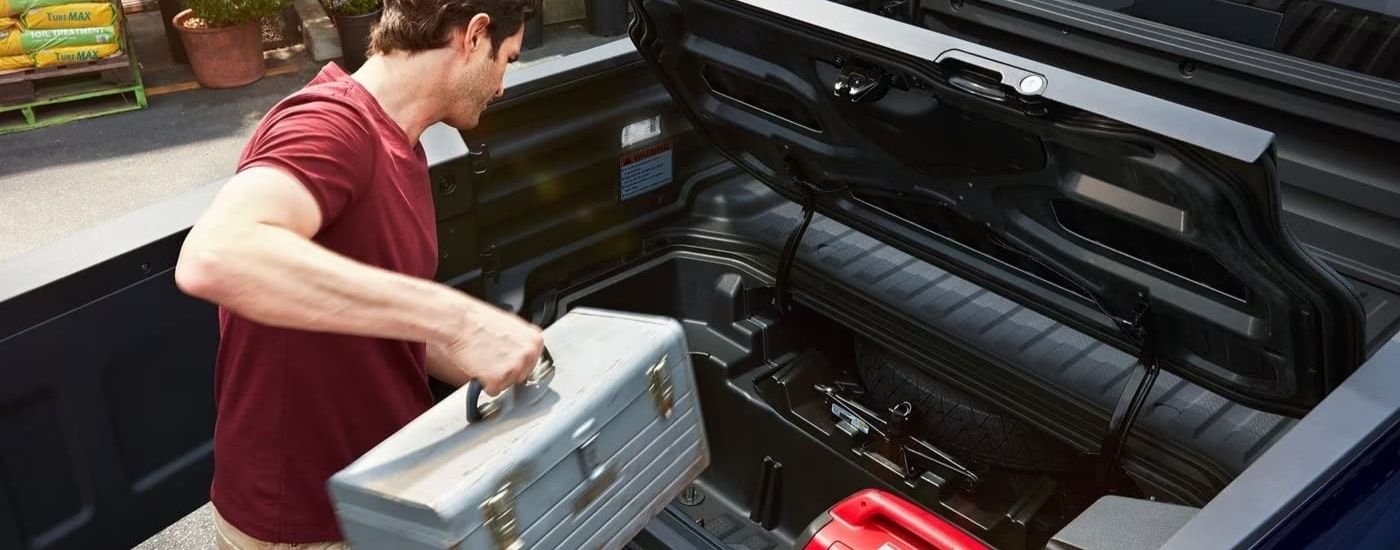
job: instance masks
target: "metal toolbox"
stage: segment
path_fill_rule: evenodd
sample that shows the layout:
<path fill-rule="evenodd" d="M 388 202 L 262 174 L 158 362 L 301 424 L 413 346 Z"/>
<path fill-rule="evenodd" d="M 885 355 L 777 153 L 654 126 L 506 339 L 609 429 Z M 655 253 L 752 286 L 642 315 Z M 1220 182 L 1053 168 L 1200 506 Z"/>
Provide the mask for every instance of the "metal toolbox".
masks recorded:
<path fill-rule="evenodd" d="M 462 387 L 328 480 L 328 489 L 344 534 L 354 549 L 614 549 L 622 547 L 709 465 L 710 458 L 687 344 L 680 323 L 668 318 L 583 308 L 568 312 L 543 332 L 551 360 L 542 362 L 531 381 L 507 390 L 490 400 L 473 384 Z M 469 410 L 480 412 L 478 421 L 469 421 Z"/>

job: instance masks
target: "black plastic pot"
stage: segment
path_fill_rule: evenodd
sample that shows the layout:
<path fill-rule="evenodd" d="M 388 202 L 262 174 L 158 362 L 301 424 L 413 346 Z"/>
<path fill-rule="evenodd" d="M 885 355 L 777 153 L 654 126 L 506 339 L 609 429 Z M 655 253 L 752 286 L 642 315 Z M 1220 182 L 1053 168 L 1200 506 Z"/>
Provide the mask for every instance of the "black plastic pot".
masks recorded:
<path fill-rule="evenodd" d="M 342 52 L 342 68 L 348 72 L 353 72 L 363 65 L 367 57 L 366 53 L 370 42 L 371 31 L 380 19 L 382 12 L 382 7 L 366 14 L 349 16 L 336 14 L 333 18 L 340 40 Z"/>
<path fill-rule="evenodd" d="M 174 27 L 172 21 L 175 16 L 186 8 L 181 0 L 158 0 L 164 32 L 171 58 L 174 63 L 189 65 L 188 55 L 178 30 Z"/>
<path fill-rule="evenodd" d="M 526 23 L 523 37 L 522 50 L 531 50 L 536 49 L 542 46 L 544 41 L 543 32 L 544 23 L 543 25 L 544 18 L 543 14 L 539 14 Z"/>
<path fill-rule="evenodd" d="M 593 35 L 606 37 L 622 35 L 627 31 L 628 19 L 628 9 L 626 0 L 585 0 L 585 6 L 587 17 L 588 32 Z"/>

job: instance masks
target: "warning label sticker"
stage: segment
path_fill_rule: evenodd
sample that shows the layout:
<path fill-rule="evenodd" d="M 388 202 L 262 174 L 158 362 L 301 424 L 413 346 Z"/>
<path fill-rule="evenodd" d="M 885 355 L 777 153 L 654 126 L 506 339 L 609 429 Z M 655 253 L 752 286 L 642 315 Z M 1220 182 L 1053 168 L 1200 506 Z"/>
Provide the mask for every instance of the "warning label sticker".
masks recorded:
<path fill-rule="evenodd" d="M 628 153 L 620 157 L 620 199 L 624 201 L 671 183 L 673 178 L 672 143 L 669 141 L 640 150 Z"/>

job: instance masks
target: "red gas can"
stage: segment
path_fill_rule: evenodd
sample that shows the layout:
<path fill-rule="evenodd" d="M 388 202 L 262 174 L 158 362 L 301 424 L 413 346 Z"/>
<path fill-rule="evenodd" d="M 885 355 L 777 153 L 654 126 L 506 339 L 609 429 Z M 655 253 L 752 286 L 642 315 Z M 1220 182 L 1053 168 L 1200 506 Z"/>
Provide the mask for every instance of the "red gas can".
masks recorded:
<path fill-rule="evenodd" d="M 806 532 L 806 544 L 797 546 L 805 550 L 989 550 L 991 549 L 956 526 L 893 494 L 875 489 L 867 489 L 842 500 L 811 524 Z"/>

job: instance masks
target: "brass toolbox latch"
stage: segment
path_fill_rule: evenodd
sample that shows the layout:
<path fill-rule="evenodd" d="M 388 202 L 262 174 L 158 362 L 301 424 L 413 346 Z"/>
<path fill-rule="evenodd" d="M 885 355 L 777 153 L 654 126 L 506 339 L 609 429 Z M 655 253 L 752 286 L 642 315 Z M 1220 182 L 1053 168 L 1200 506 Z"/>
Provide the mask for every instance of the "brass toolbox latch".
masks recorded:
<path fill-rule="evenodd" d="M 664 356 L 655 364 L 646 370 L 649 381 L 649 388 L 655 406 L 663 418 L 670 419 L 674 406 L 674 392 L 672 382 L 667 369 L 668 356 Z"/>
<path fill-rule="evenodd" d="M 523 548 L 523 543 L 520 539 L 520 530 L 514 507 L 514 502 L 510 484 L 508 481 L 500 487 L 495 494 L 485 500 L 481 506 L 485 525 L 499 550 L 518 550 Z"/>

